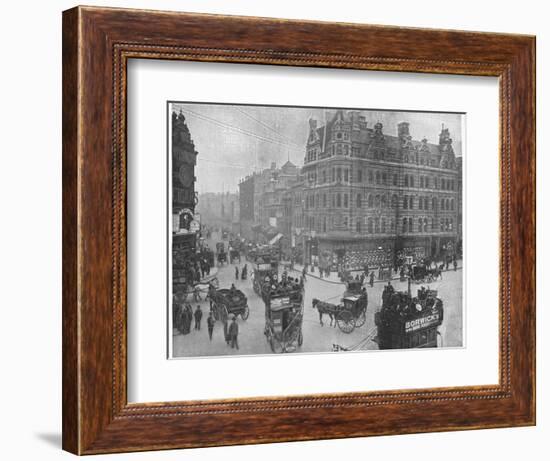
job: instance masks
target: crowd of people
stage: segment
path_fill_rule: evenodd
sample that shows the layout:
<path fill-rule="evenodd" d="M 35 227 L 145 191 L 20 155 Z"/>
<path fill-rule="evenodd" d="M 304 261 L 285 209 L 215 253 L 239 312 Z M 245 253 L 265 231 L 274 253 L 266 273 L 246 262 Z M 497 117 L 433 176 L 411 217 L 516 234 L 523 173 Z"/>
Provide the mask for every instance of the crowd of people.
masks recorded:
<path fill-rule="evenodd" d="M 173 314 L 173 327 L 177 330 L 179 335 L 188 335 L 192 331 L 200 332 L 203 318 L 203 311 L 200 305 L 197 305 L 194 312 L 190 303 L 181 304 L 179 303 L 174 303 Z M 239 328 L 236 320 L 236 316 L 232 316 L 231 322 L 227 319 L 223 320 L 224 339 L 229 347 L 239 349 L 238 340 Z M 212 310 L 210 310 L 207 317 L 206 322 L 209 340 L 213 340 L 214 327 L 216 323 Z"/>

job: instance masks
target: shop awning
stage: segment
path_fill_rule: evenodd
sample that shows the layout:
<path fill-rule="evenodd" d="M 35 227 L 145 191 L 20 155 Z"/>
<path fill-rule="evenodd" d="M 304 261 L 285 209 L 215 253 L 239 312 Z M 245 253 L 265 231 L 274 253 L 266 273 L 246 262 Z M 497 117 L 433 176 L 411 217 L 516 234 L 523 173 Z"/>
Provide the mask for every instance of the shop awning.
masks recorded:
<path fill-rule="evenodd" d="M 276 244 L 283 236 L 283 234 L 279 233 L 276 236 L 270 240 L 269 244 L 272 245 Z"/>

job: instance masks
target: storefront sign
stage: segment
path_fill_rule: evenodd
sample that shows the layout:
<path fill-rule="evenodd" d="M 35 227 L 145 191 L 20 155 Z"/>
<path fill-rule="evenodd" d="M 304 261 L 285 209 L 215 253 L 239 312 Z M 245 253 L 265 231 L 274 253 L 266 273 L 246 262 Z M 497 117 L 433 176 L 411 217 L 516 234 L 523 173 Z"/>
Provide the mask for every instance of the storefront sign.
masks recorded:
<path fill-rule="evenodd" d="M 405 322 L 405 332 L 407 333 L 431 326 L 437 324 L 439 321 L 440 317 L 438 312 L 426 316 Z"/>

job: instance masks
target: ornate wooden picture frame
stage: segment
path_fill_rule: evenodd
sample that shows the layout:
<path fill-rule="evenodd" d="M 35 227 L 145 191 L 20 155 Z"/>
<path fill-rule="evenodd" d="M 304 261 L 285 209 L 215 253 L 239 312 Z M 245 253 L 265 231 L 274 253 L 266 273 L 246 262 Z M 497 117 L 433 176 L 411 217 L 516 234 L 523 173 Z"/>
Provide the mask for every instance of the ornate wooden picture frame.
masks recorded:
<path fill-rule="evenodd" d="M 85 7 L 79 7 L 63 12 L 63 449 L 78 454 L 86 454 L 318 439 L 531 425 L 535 424 L 535 38 L 528 36 L 329 23 Z M 499 385 L 296 396 L 135 404 L 127 401 L 126 258 L 126 146 L 127 62 L 134 58 L 148 59 L 245 63 L 499 77 L 500 94 L 500 280 Z"/>

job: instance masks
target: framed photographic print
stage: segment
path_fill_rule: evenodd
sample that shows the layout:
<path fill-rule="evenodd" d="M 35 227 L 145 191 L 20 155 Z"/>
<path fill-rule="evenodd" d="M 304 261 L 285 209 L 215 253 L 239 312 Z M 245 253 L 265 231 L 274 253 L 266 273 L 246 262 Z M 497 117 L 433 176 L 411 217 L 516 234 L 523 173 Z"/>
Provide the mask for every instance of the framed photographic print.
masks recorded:
<path fill-rule="evenodd" d="M 526 36 L 85 7 L 77 7 L 63 13 L 63 447 L 71 453 L 85 454 L 530 425 L 535 424 L 535 39 Z"/>

